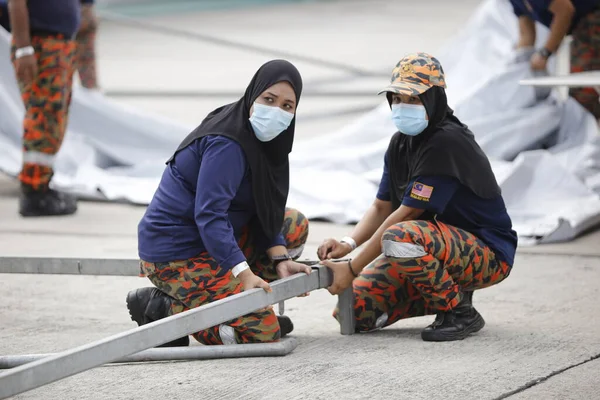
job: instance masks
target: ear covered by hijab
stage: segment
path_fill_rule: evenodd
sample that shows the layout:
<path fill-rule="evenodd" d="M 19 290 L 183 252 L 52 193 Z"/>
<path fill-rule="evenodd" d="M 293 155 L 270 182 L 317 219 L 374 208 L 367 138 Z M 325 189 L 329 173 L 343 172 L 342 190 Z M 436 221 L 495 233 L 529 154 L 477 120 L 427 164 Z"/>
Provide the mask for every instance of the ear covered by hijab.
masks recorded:
<path fill-rule="evenodd" d="M 265 90 L 279 82 L 288 82 L 296 94 L 296 106 L 299 103 L 302 91 L 302 78 L 295 66 L 286 60 L 272 60 L 262 65 L 255 74 L 245 91 L 244 96 L 237 101 L 220 107 L 209 113 L 199 126 L 184 139 L 168 163 L 175 157 L 178 152 L 195 141 L 209 135 L 220 135 L 235 141 L 242 147 L 251 171 L 253 191 L 259 222 L 267 238 L 273 239 L 278 235 L 282 227 L 289 189 L 289 155 L 293 146 L 295 127 L 295 115 L 287 128 L 273 139 L 267 142 L 262 142 L 257 138 L 250 122 L 250 110 L 254 102 Z"/>

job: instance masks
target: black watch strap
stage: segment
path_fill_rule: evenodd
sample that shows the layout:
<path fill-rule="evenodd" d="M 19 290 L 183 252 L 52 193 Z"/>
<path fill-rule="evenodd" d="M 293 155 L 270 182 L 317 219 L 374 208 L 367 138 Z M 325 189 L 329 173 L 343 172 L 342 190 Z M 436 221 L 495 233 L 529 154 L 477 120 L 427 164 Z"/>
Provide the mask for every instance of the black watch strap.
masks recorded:
<path fill-rule="evenodd" d="M 271 261 L 273 262 L 274 266 L 276 266 L 280 263 L 292 259 L 289 255 L 290 254 L 286 254 L 284 255 L 279 255 L 271 257 Z"/>
<path fill-rule="evenodd" d="M 545 47 L 544 47 L 539 50 L 538 49 L 538 54 L 544 58 L 548 59 L 552 54 L 552 52 L 548 49 Z"/>

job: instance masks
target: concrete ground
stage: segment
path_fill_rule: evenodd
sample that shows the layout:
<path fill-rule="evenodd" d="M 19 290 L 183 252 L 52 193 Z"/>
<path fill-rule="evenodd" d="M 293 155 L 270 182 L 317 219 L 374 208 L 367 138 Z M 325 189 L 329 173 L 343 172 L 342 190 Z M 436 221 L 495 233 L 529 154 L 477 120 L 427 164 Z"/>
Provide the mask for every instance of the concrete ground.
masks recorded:
<path fill-rule="evenodd" d="M 376 333 L 343 337 L 331 314 L 336 299 L 323 290 L 286 302 L 286 313 L 293 319 L 299 346 L 287 357 L 127 365 L 100 367 L 15 397 L 19 399 L 236 399 L 456 399 L 600 399 L 600 289 L 600 233 L 595 232 L 570 243 L 520 249 L 512 275 L 500 285 L 475 293 L 475 304 L 488 323 L 480 333 L 459 343 L 423 343 L 418 332 L 432 320 L 432 316 L 403 321 Z M 407 2 L 347 0 L 290 4 L 177 15 L 154 15 L 148 20 L 168 26 L 215 35 L 243 43 L 259 44 L 386 74 L 402 54 L 416 49 L 434 52 L 468 20 L 478 1 L 447 2 L 438 0 Z M 242 91 L 255 68 L 267 58 L 256 53 L 145 32 L 105 21 L 99 36 L 100 79 L 105 91 L 123 102 L 188 123 L 197 123 L 210 109 L 235 98 L 231 93 Z M 124 306 L 127 291 L 150 284 L 146 279 L 134 277 L 0 274 L 0 355 L 44 353 L 69 349 L 134 327 Z M 17 213 L 16 184 L 0 177 L 0 256 L 136 258 L 136 226 L 145 208 L 126 205 L 84 202 L 75 217 L 22 220 Z M 302 101 L 305 121 L 298 121 L 298 139 L 334 131 L 359 114 L 355 109 L 372 107 L 382 100 L 375 97 L 306 97 Z M 357 78 L 347 71 L 306 62 L 298 63 L 309 89 L 378 91 L 386 78 Z M 326 237 L 342 237 L 351 227 L 312 222 L 305 257 L 314 258 L 317 245 Z M 226 91 L 221 96 L 172 97 L 133 95 L 139 91 Z M 424 35 L 419 29 L 423 21 L 433 21 Z"/>

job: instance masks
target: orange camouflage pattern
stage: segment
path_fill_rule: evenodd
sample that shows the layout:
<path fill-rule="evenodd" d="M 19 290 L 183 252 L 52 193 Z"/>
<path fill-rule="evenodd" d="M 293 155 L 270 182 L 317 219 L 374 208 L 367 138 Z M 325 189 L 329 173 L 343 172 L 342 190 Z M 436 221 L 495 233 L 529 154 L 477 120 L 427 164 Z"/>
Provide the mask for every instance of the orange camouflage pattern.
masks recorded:
<path fill-rule="evenodd" d="M 414 96 L 418 96 L 434 86 L 446 87 L 444 72 L 440 62 L 434 57 L 426 53 L 420 52 L 407 55 L 398 62 L 393 70 L 390 85 L 378 93 L 389 92 Z"/>
<path fill-rule="evenodd" d="M 58 152 L 61 146 L 67 126 L 68 114 L 70 104 L 76 45 L 73 40 L 68 39 L 63 35 L 58 34 L 42 36 L 34 35 L 30 39 L 34 49 L 38 67 L 38 72 L 31 84 L 18 81 L 25 110 L 23 125 L 23 151 L 42 153 L 52 156 Z M 47 188 L 53 174 L 52 167 L 29 162 L 24 162 L 19 177 L 21 183 L 35 190 L 43 190 Z M 15 57 L 16 46 L 13 41 L 11 48 L 11 58 L 16 70 Z"/>
<path fill-rule="evenodd" d="M 172 304 L 169 316 L 242 292 L 243 288 L 241 282 L 228 270 L 224 270 L 206 251 L 198 256 L 191 259 L 161 263 L 151 263 L 141 260 L 140 265 L 140 275 L 148 277 L 157 288 L 175 299 Z M 237 343 L 258 343 L 279 341 L 281 333 L 279 323 L 272 307 L 268 307 L 225 323 L 234 329 Z M 238 243 L 254 273 L 268 282 L 278 279 L 276 270 L 266 253 L 260 254 L 256 250 L 250 230 L 246 227 Z M 302 248 L 306 242 L 308 234 L 308 220 L 297 210 L 287 208 L 282 229 L 288 250 L 293 254 L 295 249 Z M 216 326 L 192 335 L 196 340 L 205 345 L 223 345 L 219 333 L 219 327 Z M 297 252 L 295 259 L 301 255 Z"/>
<path fill-rule="evenodd" d="M 582 18 L 572 32 L 573 39 L 570 50 L 571 54 L 570 56 L 571 72 L 575 73 L 587 71 L 600 71 L 600 8 Z M 600 105 L 598 92 L 593 88 L 571 88 L 568 93 L 585 108 L 594 115 L 595 119 L 600 119 Z"/>
<path fill-rule="evenodd" d="M 433 314 L 452 309 L 462 300 L 463 292 L 488 287 L 503 281 L 510 273 L 511 267 L 507 263 L 497 260 L 493 251 L 478 238 L 464 230 L 438 222 L 416 220 L 403 222 L 392 226 L 384 233 L 382 241 L 392 241 L 400 243 L 411 243 L 421 245 L 427 254 L 417 258 L 396 258 L 383 255 L 365 268 L 353 282 L 354 306 L 357 332 L 365 332 L 390 325 L 402 319 Z M 383 314 L 387 314 L 387 321 L 381 326 L 377 326 L 377 321 Z M 332 315 L 337 319 L 338 311 L 337 307 Z"/>

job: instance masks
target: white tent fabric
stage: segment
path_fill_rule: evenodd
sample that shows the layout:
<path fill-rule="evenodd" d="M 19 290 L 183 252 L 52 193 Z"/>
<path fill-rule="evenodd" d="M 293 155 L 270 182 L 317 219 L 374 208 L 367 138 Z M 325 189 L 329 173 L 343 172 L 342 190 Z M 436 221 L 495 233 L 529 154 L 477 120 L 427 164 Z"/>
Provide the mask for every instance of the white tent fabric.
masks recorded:
<path fill-rule="evenodd" d="M 508 2 L 503 0 L 487 0 L 479 8 L 461 34 L 439 56 L 447 76 L 449 102 L 459 117 L 468 125 L 491 160 L 521 244 L 571 240 L 586 229 L 600 223 L 600 137 L 595 119 L 572 99 L 563 102 L 556 96 L 519 85 L 518 80 L 532 75 L 527 63 L 527 53 L 517 53 L 512 49 L 516 39 L 516 22 Z M 95 93 L 75 88 L 67 136 L 57 160 L 54 184 L 86 197 L 146 204 L 150 201 L 164 168 L 164 162 L 192 127 L 179 124 L 118 105 Z M 341 223 L 357 221 L 374 199 L 382 169 L 384 153 L 394 129 L 387 104 L 383 104 L 335 133 L 296 143 L 291 159 L 292 175 L 289 205 L 301 210 L 310 218 L 322 218 Z M 23 110 L 10 61 L 5 56 L 0 61 L 0 170 L 12 176 L 17 176 L 21 160 L 21 121 Z M 0 31 L 0 54 L 8 54 L 9 35 Z"/>

